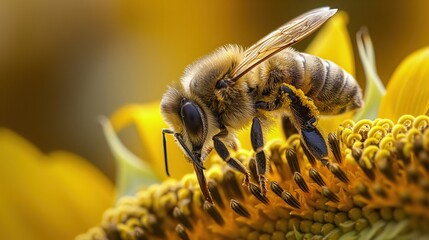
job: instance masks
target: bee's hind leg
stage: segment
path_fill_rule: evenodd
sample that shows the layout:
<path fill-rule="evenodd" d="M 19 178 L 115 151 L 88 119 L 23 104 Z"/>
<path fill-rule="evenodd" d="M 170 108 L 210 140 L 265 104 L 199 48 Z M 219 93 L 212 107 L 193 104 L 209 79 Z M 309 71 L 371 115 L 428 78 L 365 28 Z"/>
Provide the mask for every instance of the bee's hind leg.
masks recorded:
<path fill-rule="evenodd" d="M 267 171 L 267 161 L 266 156 L 264 150 L 263 151 L 264 145 L 263 134 L 260 119 L 256 117 L 253 120 L 251 130 L 251 141 L 253 149 L 256 153 L 256 166 L 258 177 L 258 181 L 260 185 L 262 195 L 266 195 L 267 191 L 267 179 L 265 175 Z"/>
<path fill-rule="evenodd" d="M 279 94 L 275 100 L 270 102 L 265 102 L 261 101 L 256 103 L 256 108 L 268 111 L 273 111 L 285 107 L 289 108 L 291 113 L 289 117 L 292 124 L 299 134 L 300 134 L 303 145 L 314 158 L 318 160 L 326 159 L 328 152 L 326 142 L 316 125 L 317 121 L 318 111 L 312 100 L 304 95 L 302 91 L 289 84 L 283 84 L 280 88 Z M 326 164 L 323 160 L 322 163 Z"/>
<path fill-rule="evenodd" d="M 304 95 L 301 90 L 299 90 L 290 85 L 284 84 L 281 88 L 282 92 L 286 94 L 288 99 L 289 105 L 291 112 L 292 123 L 294 123 L 295 127 L 300 134 L 302 143 L 307 149 L 316 159 L 320 160 L 325 159 L 328 155 L 328 151 L 325 139 L 316 126 L 317 122 L 318 111 L 312 100 Z"/>
<path fill-rule="evenodd" d="M 220 137 L 228 133 L 226 133 L 222 131 L 221 132 L 213 137 L 214 145 L 214 147 L 219 156 L 232 168 L 240 172 L 244 175 L 243 185 L 247 186 L 249 183 L 250 179 L 250 175 L 246 168 L 245 167 L 241 162 L 230 156 L 230 155 L 229 151 L 225 145 L 220 139 Z"/>

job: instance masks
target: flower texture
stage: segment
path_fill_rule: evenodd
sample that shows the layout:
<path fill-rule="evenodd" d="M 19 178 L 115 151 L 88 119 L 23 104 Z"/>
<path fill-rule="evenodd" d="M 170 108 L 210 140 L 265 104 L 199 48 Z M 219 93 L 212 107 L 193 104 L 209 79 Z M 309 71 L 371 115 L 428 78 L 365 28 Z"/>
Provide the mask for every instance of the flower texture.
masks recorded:
<path fill-rule="evenodd" d="M 115 208 L 106 211 L 100 226 L 90 230 L 87 235 L 81 235 L 79 239 L 205 239 L 209 236 L 213 239 L 372 239 L 411 239 L 429 237 L 428 227 L 429 223 L 429 117 L 404 115 L 395 123 L 388 119 L 362 120 L 356 123 L 350 120 L 344 122 L 337 130 L 335 134 L 329 134 L 328 141 L 331 151 L 330 162 L 325 165 L 311 157 L 300 145 L 299 135 L 293 135 L 285 141 L 272 141 L 265 147 L 270 157 L 271 166 L 269 175 L 271 189 L 266 196 L 261 195 L 257 182 L 252 182 L 246 189 L 241 186 L 241 175 L 233 171 L 223 163 L 219 157 L 214 156 L 211 160 L 215 162 L 206 173 L 209 180 L 208 185 L 214 200 L 214 205 L 204 201 L 196 177 L 192 174 L 186 175 L 180 180 L 171 179 L 142 190 L 133 197 L 125 197 L 120 200 Z M 253 179 L 257 179 L 255 160 L 252 152 L 242 151 L 233 156 L 242 161 L 250 170 Z"/>
<path fill-rule="evenodd" d="M 365 119 L 356 121 L 350 120 L 354 113 L 348 113 L 338 117 L 319 121 L 318 126 L 326 134 L 330 152 L 327 161 L 317 161 L 301 146 L 299 134 L 290 136 L 285 139 L 272 138 L 279 133 L 274 130 L 265 147 L 270 166 L 268 175 L 270 189 L 265 197 L 260 192 L 253 151 L 241 150 L 231 155 L 248 167 L 252 177 L 249 186 L 241 186 L 243 176 L 230 168 L 215 154 L 210 155 L 206 174 L 208 185 L 214 204 L 204 201 L 195 174 L 186 174 L 180 179 L 167 179 L 161 183 L 142 188 L 133 196 L 126 196 L 119 200 L 116 207 L 108 210 L 104 214 L 101 223 L 76 239 L 297 239 L 425 239 L 429 238 L 429 139 L 429 117 L 421 114 L 427 113 L 428 94 L 423 93 L 428 89 L 426 71 L 419 69 L 429 62 L 425 49 L 408 57 L 394 75 L 381 102 L 380 115 L 388 118 Z M 346 15 L 340 14 L 329 21 L 316 38 L 317 43 L 308 48 L 315 53 L 318 45 L 325 48 L 335 40 L 325 41 L 332 35 L 344 42 L 332 45 L 346 47 L 340 54 L 351 50 L 345 28 Z M 374 54 L 367 40 L 362 58 L 368 78 L 376 79 Z M 400 93 L 403 98 L 417 88 L 420 94 L 410 102 L 392 110 L 394 100 L 399 101 L 395 94 L 401 86 L 409 85 L 409 93 Z M 127 116 L 115 114 L 112 121 L 117 130 L 135 120 L 136 113 Z M 348 55 L 334 61 L 351 72 L 354 68 L 353 59 Z M 366 106 L 377 105 L 382 95 L 379 91 Z M 149 125 L 158 123 L 139 123 L 141 133 Z M 250 149 L 250 145 L 242 139 L 242 149 Z M 157 149 L 158 161 L 162 162 L 161 147 Z M 409 113 L 409 107 L 418 104 L 418 108 Z M 332 59 L 322 50 L 319 55 Z M 149 143 L 149 138 L 143 138 L 144 143 Z M 243 134 L 247 139 L 250 134 Z M 410 82 L 416 83 L 412 88 Z"/>

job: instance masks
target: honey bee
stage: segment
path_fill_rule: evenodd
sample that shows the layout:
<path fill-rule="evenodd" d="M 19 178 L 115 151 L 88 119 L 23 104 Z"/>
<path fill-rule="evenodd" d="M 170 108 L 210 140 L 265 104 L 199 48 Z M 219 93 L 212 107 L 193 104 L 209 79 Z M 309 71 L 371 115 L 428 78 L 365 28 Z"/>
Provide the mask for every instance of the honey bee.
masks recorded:
<path fill-rule="evenodd" d="M 244 175 L 244 185 L 249 183 L 249 174 L 245 166 L 239 161 L 231 156 L 229 149 L 237 149 L 236 131 L 244 128 L 251 123 L 251 141 L 255 156 L 261 193 L 265 195 L 267 191 L 267 159 L 264 149 L 263 129 L 267 129 L 276 117 L 288 116 L 300 136 L 304 147 L 317 159 L 326 162 L 328 151 L 325 139 L 316 126 L 319 115 L 332 115 L 354 110 L 361 107 L 363 103 L 361 90 L 354 78 L 348 73 L 333 62 L 293 50 L 290 46 L 312 33 L 335 14 L 337 10 L 324 7 L 302 14 L 269 34 L 247 49 L 234 45 L 227 45 L 198 60 L 186 68 L 180 83 L 173 83 L 162 97 L 161 112 L 164 119 L 171 129 L 163 129 L 164 157 L 168 176 L 166 141 L 165 134 L 173 134 L 188 159 L 192 161 L 204 197 L 207 201 L 212 202 L 204 174 L 204 161 L 213 148 L 228 165 Z"/>

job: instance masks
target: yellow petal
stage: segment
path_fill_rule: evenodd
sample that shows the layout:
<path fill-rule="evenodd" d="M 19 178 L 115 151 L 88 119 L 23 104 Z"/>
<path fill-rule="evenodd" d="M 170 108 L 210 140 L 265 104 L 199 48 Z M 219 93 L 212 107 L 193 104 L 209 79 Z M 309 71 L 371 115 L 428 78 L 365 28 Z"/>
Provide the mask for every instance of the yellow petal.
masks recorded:
<path fill-rule="evenodd" d="M 0 171 L 0 223 L 2 227 L 2 238 L 7 239 L 73 239 L 79 232 L 87 230 L 91 225 L 99 222 L 104 209 L 112 205 L 114 198 L 113 186 L 110 181 L 88 162 L 73 154 L 64 152 L 56 152 L 46 155 L 42 153 L 30 143 L 10 130 L 0 128 L 0 157 L 2 164 Z"/>
<path fill-rule="evenodd" d="M 281 120 L 279 118 L 278 121 L 272 125 L 270 129 L 264 129 L 264 138 L 266 144 L 269 140 L 280 138 L 285 139 L 284 136 L 281 124 Z M 244 149 L 252 149 L 250 131 L 251 133 L 251 125 L 250 125 L 238 132 L 237 136 L 240 144 L 240 147 Z"/>
<path fill-rule="evenodd" d="M 422 114 L 427 114 L 429 107 L 429 47 L 426 47 L 415 52 L 410 55 L 397 67 L 390 80 L 387 87 L 386 94 L 383 98 L 380 106 L 379 117 L 386 118 L 396 121 L 401 115 L 408 114 L 416 116 Z"/>
<path fill-rule="evenodd" d="M 140 137 L 142 141 L 143 154 L 142 158 L 151 165 L 159 179 L 164 179 L 167 177 L 165 172 L 161 130 L 167 127 L 162 118 L 160 112 L 159 102 L 155 102 L 153 103 L 145 104 L 141 105 L 135 104 L 126 105 L 115 112 L 110 119 L 115 130 L 118 132 L 129 125 L 134 124 L 137 126 Z M 192 165 L 187 163 L 185 159 L 182 151 L 174 142 L 174 138 L 167 135 L 167 145 L 169 161 L 169 167 L 171 176 L 178 179 L 185 174 L 193 171 Z"/>
<path fill-rule="evenodd" d="M 75 219 L 85 226 L 90 226 L 92 222 L 100 222 L 100 213 L 113 204 L 115 199 L 114 188 L 111 181 L 97 169 L 79 156 L 69 152 L 63 151 L 54 151 L 47 156 L 47 163 L 45 167 L 52 173 L 52 180 L 56 180 L 56 185 L 60 187 L 60 192 L 65 200 L 63 203 L 66 206 L 68 217 L 75 216 Z M 73 209 L 73 213 L 71 213 L 70 209 Z"/>
<path fill-rule="evenodd" d="M 351 40 L 347 28 L 348 16 L 345 12 L 339 11 L 325 24 L 314 39 L 307 48 L 306 51 L 308 53 L 334 62 L 347 71 L 352 75 L 355 75 L 355 67 L 353 51 Z"/>

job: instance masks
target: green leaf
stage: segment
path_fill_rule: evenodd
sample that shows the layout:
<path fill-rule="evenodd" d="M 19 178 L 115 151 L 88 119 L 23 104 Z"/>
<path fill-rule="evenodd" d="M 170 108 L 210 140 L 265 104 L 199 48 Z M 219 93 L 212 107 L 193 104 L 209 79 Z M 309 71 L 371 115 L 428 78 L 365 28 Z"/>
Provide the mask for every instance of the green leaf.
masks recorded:
<path fill-rule="evenodd" d="M 382 97 L 385 95 L 386 90 L 377 73 L 376 68 L 375 56 L 373 46 L 369 35 L 366 29 L 361 29 L 357 34 L 357 43 L 360 56 L 362 62 L 366 77 L 367 81 L 364 98 L 364 107 L 354 116 L 354 120 L 357 121 L 361 119 L 369 119 L 374 120 L 378 116 L 378 112 Z"/>
<path fill-rule="evenodd" d="M 127 149 L 121 142 L 115 132 L 109 120 L 102 116 L 100 119 L 107 142 L 115 158 L 117 165 L 116 188 L 117 186 L 117 199 L 123 196 L 135 194 L 141 188 L 152 184 L 160 182 L 149 165 Z"/>

